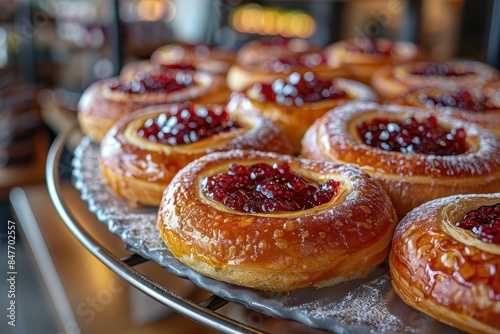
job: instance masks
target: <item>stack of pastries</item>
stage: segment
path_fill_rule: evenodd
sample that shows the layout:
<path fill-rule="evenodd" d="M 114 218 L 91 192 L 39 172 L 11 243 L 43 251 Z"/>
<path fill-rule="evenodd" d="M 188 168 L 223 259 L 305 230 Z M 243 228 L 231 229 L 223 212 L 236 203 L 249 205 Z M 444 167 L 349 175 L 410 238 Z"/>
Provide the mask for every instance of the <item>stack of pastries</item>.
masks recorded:
<path fill-rule="evenodd" d="M 500 251 L 500 84 L 497 70 L 483 63 L 468 61 L 433 62 L 413 43 L 360 38 L 338 42 L 322 48 L 303 40 L 255 40 L 235 52 L 205 46 L 167 45 L 156 50 L 149 61 L 127 65 L 118 77 L 94 83 L 82 96 L 78 114 L 82 131 L 100 144 L 100 171 L 112 190 L 131 204 L 158 206 L 158 229 L 167 247 L 180 261 L 204 275 L 221 281 L 267 291 L 289 291 L 310 286 L 327 287 L 346 280 L 367 277 L 388 255 L 395 292 L 409 305 L 466 331 L 487 332 L 500 327 Z"/>

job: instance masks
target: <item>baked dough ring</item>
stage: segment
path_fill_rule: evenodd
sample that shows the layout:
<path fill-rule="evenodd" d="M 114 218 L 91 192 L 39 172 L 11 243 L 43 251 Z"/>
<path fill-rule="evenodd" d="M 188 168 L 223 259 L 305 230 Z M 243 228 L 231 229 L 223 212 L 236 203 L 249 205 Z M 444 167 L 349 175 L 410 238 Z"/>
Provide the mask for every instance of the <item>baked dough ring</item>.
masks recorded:
<path fill-rule="evenodd" d="M 418 49 L 414 43 L 403 41 L 392 42 L 384 39 L 368 39 L 358 38 L 339 41 L 325 48 L 325 53 L 329 65 L 333 67 L 341 67 L 345 68 L 352 74 L 353 78 L 366 84 L 370 84 L 371 78 L 375 71 L 385 65 L 402 63 L 422 59 L 422 52 Z M 375 45 L 383 50 L 390 50 L 383 53 L 370 52 L 365 52 L 364 49 Z"/>
<path fill-rule="evenodd" d="M 100 150 L 100 167 L 104 178 L 110 187 L 119 196 L 128 200 L 131 205 L 159 205 L 164 190 L 178 170 L 193 160 L 211 152 L 228 150 L 238 148 L 248 148 L 266 151 L 274 151 L 287 154 L 291 153 L 291 149 L 279 128 L 269 120 L 255 113 L 246 115 L 240 114 L 233 115 L 235 121 L 240 127 L 227 132 L 222 132 L 189 144 L 175 145 L 169 145 L 151 141 L 138 135 L 138 131 L 147 119 L 153 119 L 162 113 L 170 114 L 172 109 L 179 110 L 190 104 L 164 105 L 154 106 L 140 110 L 120 120 L 107 134 L 101 143 Z M 204 108 L 214 108 L 217 106 L 203 105 Z M 202 107 L 195 104 L 195 109 Z"/>
<path fill-rule="evenodd" d="M 151 63 L 158 65 L 168 65 L 184 63 L 194 66 L 196 70 L 216 74 L 225 75 L 230 67 L 236 60 L 236 52 L 232 50 L 228 49 L 201 44 L 191 45 L 187 44 L 171 43 L 158 48 L 151 54 Z"/>
<path fill-rule="evenodd" d="M 271 82 L 279 78 L 284 79 L 293 72 L 297 72 L 301 74 L 311 71 L 318 75 L 325 77 L 350 77 L 349 73 L 346 69 L 340 68 L 334 68 L 327 64 L 321 50 L 314 46 L 303 40 L 291 40 L 280 44 L 269 44 L 258 41 L 254 41 L 245 46 L 238 52 L 236 63 L 231 66 L 227 74 L 226 80 L 229 88 L 233 91 L 241 91 L 249 87 L 254 83 L 258 82 L 263 83 Z M 286 63 L 290 61 L 293 65 Z"/>
<path fill-rule="evenodd" d="M 491 84 L 483 88 L 460 88 L 456 89 L 450 88 L 446 89 L 430 87 L 425 87 L 416 89 L 389 101 L 388 103 L 393 104 L 412 106 L 416 107 L 429 109 L 432 113 L 439 113 L 462 119 L 466 121 L 478 124 L 494 133 L 500 137 L 500 93 L 500 85 L 498 86 L 496 96 Z M 433 99 L 445 96 L 451 96 L 452 103 L 456 104 L 460 103 L 468 105 L 466 106 L 455 107 L 443 106 L 442 101 L 440 105 L 436 106 L 434 101 L 428 99 Z M 459 97 L 462 94 L 468 94 L 467 101 L 460 102 Z"/>
<path fill-rule="evenodd" d="M 488 193 L 497 192 L 500 188 L 500 141 L 494 134 L 474 124 L 437 114 L 436 120 L 445 129 L 464 128 L 467 138 L 468 149 L 464 154 L 439 156 L 440 155 L 412 154 L 387 151 L 364 144 L 358 134 L 356 127 L 359 122 L 368 121 L 378 118 L 393 120 L 401 122 L 410 117 L 415 117 L 419 122 L 429 114 L 426 110 L 409 107 L 360 102 L 353 102 L 333 109 L 313 124 L 304 137 L 302 144 L 302 156 L 312 159 L 330 160 L 340 163 L 349 163 L 359 166 L 378 181 L 388 193 L 400 218 L 412 209 L 423 203 L 436 198 L 449 196 L 455 194 L 478 193 Z"/>
<path fill-rule="evenodd" d="M 200 104 L 226 104 L 230 96 L 230 92 L 225 84 L 223 77 L 210 75 L 206 73 L 193 72 L 193 77 L 194 85 L 188 87 L 177 91 L 165 94 L 157 92 L 131 94 L 118 91 L 113 91 L 110 87 L 115 84 L 121 79 L 115 78 L 105 79 L 97 81 L 90 85 L 83 93 L 78 104 L 78 120 L 83 133 L 87 135 L 97 142 L 100 142 L 108 130 L 121 118 L 139 109 L 154 105 L 189 101 Z"/>
<path fill-rule="evenodd" d="M 300 153 L 301 147 L 301 141 L 304 134 L 313 123 L 317 119 L 333 108 L 345 103 L 355 100 L 376 102 L 377 97 L 374 91 L 364 84 L 349 79 L 326 77 L 322 73 L 318 73 L 318 78 L 327 80 L 332 83 L 334 87 L 346 93 L 346 96 L 333 99 L 325 99 L 315 102 L 306 102 L 299 106 L 295 104 L 288 105 L 284 104 L 280 104 L 273 100 L 267 100 L 261 101 L 260 94 L 253 86 L 244 91 L 244 96 L 250 100 L 256 111 L 269 118 L 281 127 L 296 154 Z M 233 94 L 231 103 L 237 103 L 241 104 L 243 110 L 246 103 L 241 100 L 243 96 Z"/>
<path fill-rule="evenodd" d="M 372 77 L 371 85 L 384 99 L 391 99 L 420 87 L 433 87 L 447 89 L 459 88 L 482 87 L 493 81 L 498 79 L 498 71 L 494 68 L 484 63 L 472 61 L 451 61 L 442 63 L 426 62 L 417 62 L 393 65 L 387 65 L 377 70 Z M 442 68 L 444 73 L 449 70 L 453 75 L 437 75 Z M 433 74 L 419 74 L 428 72 Z"/>
<path fill-rule="evenodd" d="M 212 153 L 194 161 L 179 172 L 164 193 L 158 216 L 158 227 L 162 237 L 169 249 L 180 261 L 202 274 L 218 280 L 261 290 L 276 291 L 289 291 L 309 286 L 326 287 L 348 280 L 367 276 L 371 270 L 385 259 L 394 227 L 397 221 L 393 207 L 383 189 L 364 172 L 352 166 L 302 159 L 271 153 L 234 150 L 229 152 Z M 342 183 L 337 192 L 329 202 L 307 210 L 269 214 L 252 214 L 230 210 L 226 206 L 208 198 L 202 190 L 202 181 L 205 177 L 228 171 L 228 164 L 252 165 L 261 162 L 269 164 L 286 162 L 294 172 L 319 183 L 332 178 Z"/>
<path fill-rule="evenodd" d="M 500 333 L 500 245 L 482 242 L 471 232 L 454 225 L 468 212 L 481 206 L 500 203 L 500 193 L 493 194 L 467 195 L 457 195 L 439 199 L 426 203 L 410 212 L 398 225 L 394 235 L 389 261 L 393 288 L 406 304 L 446 323 L 471 333 Z"/>

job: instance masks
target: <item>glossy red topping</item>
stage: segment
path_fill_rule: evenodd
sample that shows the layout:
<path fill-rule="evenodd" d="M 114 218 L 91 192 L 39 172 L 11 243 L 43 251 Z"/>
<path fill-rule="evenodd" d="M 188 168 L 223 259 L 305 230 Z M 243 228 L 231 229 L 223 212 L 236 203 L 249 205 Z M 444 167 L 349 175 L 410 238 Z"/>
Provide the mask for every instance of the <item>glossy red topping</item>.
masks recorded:
<path fill-rule="evenodd" d="M 299 175 L 294 173 L 287 163 L 270 165 L 261 163 L 248 166 L 231 164 L 227 173 L 218 174 L 204 179 L 203 188 L 208 197 L 225 205 L 234 210 L 242 212 L 253 213 L 283 212 L 304 210 L 312 208 L 330 201 L 340 186 L 340 182 L 332 180 L 319 184 L 308 180 Z"/>
<path fill-rule="evenodd" d="M 373 147 L 377 147 L 387 151 L 397 151 L 405 153 L 414 153 L 431 155 L 452 155 L 463 154 L 468 148 L 466 141 L 466 135 L 463 128 L 453 129 L 449 132 L 441 128 L 434 116 L 428 116 L 423 122 L 419 122 L 414 118 L 409 118 L 402 122 L 396 122 L 385 119 L 374 119 L 369 122 L 361 122 L 357 124 L 358 133 L 364 143 Z"/>
<path fill-rule="evenodd" d="M 169 93 L 181 90 L 194 85 L 193 75 L 191 72 L 171 69 L 169 70 L 151 73 L 149 72 L 140 72 L 131 80 L 123 82 L 117 81 L 110 85 L 111 90 L 118 91 L 130 94 L 155 93 Z"/>
<path fill-rule="evenodd" d="M 151 141 L 172 145 L 179 145 L 192 143 L 222 132 L 226 132 L 239 127 L 230 117 L 223 107 L 213 109 L 209 109 L 202 107 L 195 108 L 194 105 L 188 104 L 186 105 L 172 108 L 169 113 L 162 113 L 155 117 L 147 119 L 143 125 L 138 130 L 138 135 Z"/>
<path fill-rule="evenodd" d="M 351 52 L 365 53 L 380 57 L 386 56 L 390 56 L 394 51 L 394 44 L 386 41 L 382 42 L 376 39 L 362 39 L 364 40 L 354 41 L 351 43 L 346 43 L 346 49 Z"/>
<path fill-rule="evenodd" d="M 316 78 L 312 72 L 308 72 L 302 75 L 296 72 L 294 72 L 284 80 L 279 78 L 270 84 L 258 83 L 254 85 L 253 89 L 260 93 L 258 98 L 262 102 L 267 100 L 274 101 L 281 105 L 295 105 L 300 106 L 307 103 L 330 99 L 344 99 L 348 98 L 347 93 L 336 87 L 333 81 Z"/>
<path fill-rule="evenodd" d="M 411 73 L 412 75 L 429 76 L 457 77 L 462 76 L 474 74 L 474 72 L 470 71 L 461 71 L 454 68 L 448 64 L 442 64 L 433 63 L 414 69 Z"/>
<path fill-rule="evenodd" d="M 472 210 L 467 213 L 461 221 L 456 223 L 456 226 L 469 230 L 476 234 L 481 241 L 491 243 L 500 244 L 500 203 L 488 206 L 482 206 L 475 210 Z"/>
<path fill-rule="evenodd" d="M 422 93 L 419 96 L 419 102 L 426 104 L 427 108 L 439 107 L 451 107 L 474 112 L 484 112 L 499 109 L 489 105 L 487 96 L 473 96 L 468 90 L 459 90 L 459 91 L 443 93 L 439 93 L 433 96 Z"/>

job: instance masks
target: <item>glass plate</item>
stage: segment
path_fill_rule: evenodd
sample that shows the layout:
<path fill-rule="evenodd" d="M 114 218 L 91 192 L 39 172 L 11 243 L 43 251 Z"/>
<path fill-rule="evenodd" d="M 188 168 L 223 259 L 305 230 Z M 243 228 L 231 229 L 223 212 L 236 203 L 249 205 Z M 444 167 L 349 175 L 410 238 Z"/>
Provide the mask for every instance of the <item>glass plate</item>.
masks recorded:
<path fill-rule="evenodd" d="M 307 288 L 285 293 L 265 292 L 220 282 L 202 275 L 184 265 L 173 256 L 163 242 L 156 228 L 157 207 L 131 208 L 126 201 L 119 199 L 107 186 L 99 170 L 98 154 L 100 147 L 85 136 L 76 148 L 72 163 L 75 186 L 81 193 L 82 199 L 88 203 L 90 211 L 96 215 L 98 220 L 108 225 L 109 230 L 123 240 L 127 248 L 147 259 L 154 261 L 174 274 L 189 279 L 200 287 L 227 300 L 240 304 L 252 310 L 281 319 L 292 320 L 302 323 L 310 327 L 340 333 L 460 333 L 462 332 L 407 306 L 392 290 L 388 273 L 388 264 L 383 262 L 368 279 L 350 281 L 328 288 Z"/>

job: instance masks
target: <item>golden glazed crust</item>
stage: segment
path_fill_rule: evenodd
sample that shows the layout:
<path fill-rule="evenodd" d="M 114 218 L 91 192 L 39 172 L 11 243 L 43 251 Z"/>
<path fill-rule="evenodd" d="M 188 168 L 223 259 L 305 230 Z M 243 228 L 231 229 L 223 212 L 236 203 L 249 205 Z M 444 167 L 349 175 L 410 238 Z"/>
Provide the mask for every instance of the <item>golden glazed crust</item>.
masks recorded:
<path fill-rule="evenodd" d="M 389 261 L 394 290 L 408 305 L 446 323 L 471 333 L 500 333 L 500 245 L 483 243 L 471 232 L 455 226 L 456 222 L 460 221 L 466 213 L 481 206 L 500 203 L 500 193 L 468 195 L 457 195 L 439 199 L 426 203 L 410 212 L 398 225 L 394 235 Z"/>
<path fill-rule="evenodd" d="M 163 239 L 173 254 L 185 264 L 204 275 L 226 282 L 262 290 L 275 291 L 288 291 L 310 286 L 330 286 L 346 280 L 365 276 L 386 257 L 393 230 L 397 221 L 394 209 L 383 189 L 365 173 L 352 166 L 294 158 L 290 156 L 252 151 L 233 150 L 226 152 L 212 153 L 194 161 L 180 171 L 165 191 L 158 215 L 158 227 Z M 322 183 L 331 178 L 341 182 L 339 190 L 330 202 L 304 211 L 269 214 L 250 214 L 231 210 L 223 205 L 208 198 L 202 190 L 202 182 L 205 177 L 227 171 L 230 163 L 249 165 L 261 162 L 269 164 L 278 163 L 288 163 L 293 171 L 311 180 Z"/>
<path fill-rule="evenodd" d="M 293 148 L 296 154 L 300 153 L 302 137 L 306 131 L 314 122 L 317 119 L 333 108 L 353 100 L 368 101 L 376 101 L 376 94 L 368 86 L 352 80 L 340 78 L 330 78 L 327 79 L 332 81 L 336 87 L 346 92 L 347 96 L 344 98 L 322 100 L 317 102 L 305 103 L 301 106 L 279 104 L 274 101 L 259 101 L 259 92 L 252 88 L 248 89 L 244 92 L 246 98 L 250 100 L 256 111 L 269 118 L 277 124 L 282 129 Z M 240 100 L 243 109 L 246 104 L 241 102 L 241 96 L 233 95 L 231 100 L 238 99 Z M 320 73 L 320 79 L 326 78 L 325 75 Z"/>
<path fill-rule="evenodd" d="M 371 85 L 384 99 L 391 99 L 420 87 L 433 87 L 447 89 L 462 87 L 468 88 L 473 87 L 481 87 L 486 85 L 492 81 L 499 79 L 498 71 L 494 68 L 484 63 L 471 61 L 454 61 L 452 62 L 435 63 L 427 62 L 416 62 L 403 64 L 387 65 L 377 70 L 372 77 Z M 416 71 L 419 71 L 430 65 L 438 65 L 445 66 L 459 73 L 464 73 L 463 75 L 455 76 L 424 75 L 412 74 Z"/>
<path fill-rule="evenodd" d="M 104 79 L 95 82 L 88 87 L 83 93 L 78 104 L 78 120 L 83 133 L 87 135 L 97 142 L 100 142 L 110 127 L 114 124 L 121 118 L 137 110 L 154 105 L 189 101 L 200 104 L 219 104 L 226 103 L 230 96 L 230 92 L 226 86 L 223 77 L 210 75 L 205 73 L 194 73 L 194 85 L 178 91 L 166 94 L 162 93 L 154 93 L 132 94 L 124 93 L 110 90 L 110 86 L 119 78 Z"/>
<path fill-rule="evenodd" d="M 107 134 L 101 143 L 100 152 L 100 166 L 103 176 L 110 187 L 121 197 L 126 199 L 133 205 L 159 205 L 164 190 L 176 173 L 191 161 L 208 153 L 216 151 L 222 151 L 239 148 L 274 151 L 286 154 L 291 153 L 291 149 L 279 128 L 269 120 L 257 114 L 234 114 L 234 121 L 241 127 L 227 132 L 223 132 L 190 144 L 173 146 L 150 141 L 136 134 L 147 119 L 154 118 L 161 113 L 169 113 L 172 108 L 178 109 L 179 105 L 159 105 L 140 110 L 119 121 Z M 215 107 L 210 105 L 203 106 L 208 108 Z"/>
<path fill-rule="evenodd" d="M 388 193 L 400 218 L 416 206 L 433 199 L 457 194 L 478 193 L 491 193 L 500 190 L 500 141 L 494 134 L 474 124 L 437 114 L 438 123 L 446 129 L 457 128 L 465 128 L 469 150 L 463 154 L 451 156 L 442 156 L 419 154 L 407 154 L 399 152 L 390 152 L 364 144 L 357 134 L 356 125 L 360 122 L 378 118 L 402 121 L 409 117 L 414 117 L 420 122 L 427 114 L 426 110 L 408 107 L 387 105 L 364 102 L 354 102 L 333 109 L 313 124 L 306 133 L 302 142 L 302 156 L 312 159 L 329 160 L 341 163 L 356 164 L 377 180 Z"/>
<path fill-rule="evenodd" d="M 393 51 L 390 55 L 377 55 L 351 50 L 347 47 L 352 44 L 367 43 L 364 39 L 357 40 L 353 39 L 351 40 L 345 40 L 337 42 L 325 48 L 325 54 L 328 60 L 328 64 L 333 67 L 342 67 L 347 69 L 351 74 L 353 78 L 364 83 L 369 84 L 372 76 L 375 71 L 385 65 L 392 64 L 396 64 L 423 59 L 422 53 L 413 43 L 404 41 L 392 42 L 388 40 L 376 39 L 376 43 L 388 46 L 392 45 Z"/>

